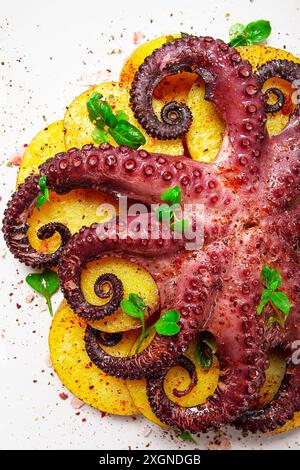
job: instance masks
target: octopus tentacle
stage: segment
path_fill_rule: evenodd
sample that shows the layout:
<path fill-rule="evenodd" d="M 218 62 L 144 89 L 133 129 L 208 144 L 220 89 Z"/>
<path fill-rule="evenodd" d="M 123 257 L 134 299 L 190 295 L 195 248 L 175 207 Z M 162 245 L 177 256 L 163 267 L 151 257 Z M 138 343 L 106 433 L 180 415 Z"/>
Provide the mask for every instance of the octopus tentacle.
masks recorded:
<path fill-rule="evenodd" d="M 189 36 L 166 44 L 152 53 L 140 67 L 136 74 L 131 87 L 131 104 L 136 118 L 149 134 L 160 139 L 169 139 L 176 138 L 187 131 L 191 122 L 190 114 L 184 105 L 172 102 L 170 106 L 175 114 L 175 120 L 165 119 L 163 123 L 158 119 L 152 107 L 152 97 L 155 89 L 159 82 L 169 75 L 184 71 L 193 71 L 203 77 L 206 83 L 206 98 L 212 101 L 217 107 L 224 119 L 226 126 L 226 143 L 233 151 L 221 149 L 218 162 L 219 166 L 228 171 L 234 169 L 242 174 L 241 183 L 246 182 L 257 173 L 258 160 L 261 155 L 265 136 L 265 127 L 266 117 L 264 113 L 264 102 L 258 80 L 252 73 L 251 65 L 247 62 L 242 60 L 238 52 L 234 49 L 230 48 L 222 40 L 214 40 L 209 37 L 197 37 Z"/>
<path fill-rule="evenodd" d="M 201 251 L 196 258 L 187 260 L 180 273 L 166 289 L 165 299 L 161 299 L 161 311 L 170 308 L 178 310 L 181 316 L 179 324 L 181 329 L 177 335 L 170 337 L 156 334 L 150 345 L 138 354 L 126 357 L 115 357 L 108 354 L 99 344 L 92 328 L 88 325 L 85 335 L 86 350 L 92 362 L 102 370 L 111 375 L 118 377 L 133 379 L 159 375 L 163 369 L 174 363 L 175 360 L 187 350 L 190 341 L 196 336 L 210 316 L 214 303 L 217 291 L 217 280 L 213 272 L 216 268 L 214 263 L 208 264 L 210 259 Z M 174 291 L 176 291 L 176 299 L 174 299 Z"/>
<path fill-rule="evenodd" d="M 123 334 L 121 333 L 109 333 L 105 332 L 95 329 L 94 334 L 100 344 L 107 347 L 111 347 L 116 345 L 122 340 Z"/>
<path fill-rule="evenodd" d="M 190 382 L 188 386 L 187 386 L 185 390 L 180 390 L 180 391 L 175 388 L 173 390 L 173 394 L 177 397 L 182 397 L 188 395 L 197 384 L 198 380 L 197 375 L 196 368 L 194 364 L 191 360 L 184 356 L 180 356 L 176 361 L 173 365 L 173 366 L 178 365 L 184 368 L 188 371 L 190 378 Z"/>
<path fill-rule="evenodd" d="M 27 234 L 29 226 L 26 221 L 31 210 L 32 210 L 39 192 L 39 175 L 29 176 L 13 195 L 5 211 L 3 226 L 4 238 L 10 250 L 14 256 L 20 259 L 27 265 L 39 268 L 45 266 L 51 266 L 56 265 L 64 247 L 70 238 L 71 234 L 68 228 L 63 223 L 49 223 L 39 228 L 37 235 L 39 239 L 44 240 L 51 237 L 57 231 L 61 237 L 61 246 L 53 253 L 49 254 L 39 253 L 31 247 Z"/>
<path fill-rule="evenodd" d="M 281 385 L 274 399 L 266 406 L 256 409 L 257 405 L 240 418 L 236 423 L 237 427 L 254 432 L 264 432 L 271 431 L 287 422 L 300 407 L 300 359 L 299 355 L 300 335 L 300 325 L 299 274 L 300 270 L 299 239 L 300 210 L 298 206 L 294 206 L 291 211 L 280 214 L 272 224 L 268 221 L 264 222 L 266 234 L 267 229 L 274 234 L 274 245 L 272 251 L 273 263 L 280 268 L 282 279 L 282 288 L 287 295 L 292 307 L 283 327 L 275 324 L 265 329 L 265 335 L 269 348 L 278 348 L 288 354 L 286 372 Z"/>
<path fill-rule="evenodd" d="M 256 265 L 260 263 L 253 253 L 253 249 L 260 240 L 262 234 L 250 230 L 248 234 L 243 234 L 240 238 L 232 241 L 228 248 L 227 255 L 223 254 L 224 248 L 218 252 L 216 243 L 208 248 L 211 259 L 220 258 L 220 266 L 222 270 L 222 287 L 218 295 L 212 317 L 204 329 L 214 335 L 217 345 L 217 355 L 220 366 L 220 377 L 217 389 L 207 400 L 205 404 L 190 408 L 184 408 L 170 401 L 166 395 L 163 387 L 166 370 L 162 370 L 159 376 L 155 378 L 151 377 L 147 380 L 147 391 L 150 404 L 154 412 L 163 422 L 178 429 L 193 432 L 206 431 L 212 427 L 219 427 L 231 421 L 241 415 L 248 407 L 253 397 L 258 395 L 258 391 L 264 380 L 264 370 L 266 366 L 266 343 L 264 337 L 263 323 L 256 313 L 256 292 L 248 288 L 248 278 L 252 276 L 256 279 L 259 272 Z"/>
<path fill-rule="evenodd" d="M 286 208 L 299 198 L 300 174 L 300 153 L 299 144 L 300 122 L 300 105 L 298 104 L 287 125 L 280 134 L 273 136 L 269 139 L 265 154 L 264 163 L 264 174 L 262 178 L 261 186 L 265 192 L 265 196 L 269 202 L 278 209 Z M 269 62 L 262 66 L 258 71 L 258 76 L 261 82 L 272 77 L 279 77 L 291 81 L 300 80 L 300 64 L 287 61 L 282 61 L 278 60 Z"/>
<path fill-rule="evenodd" d="M 236 421 L 236 426 L 246 431 L 257 432 L 266 432 L 274 430 L 283 425 L 292 418 L 295 412 L 300 410 L 300 366 L 294 364 L 290 358 L 285 375 L 279 390 L 273 400 L 266 406 L 257 410 L 247 411 L 240 419 Z"/>
<path fill-rule="evenodd" d="M 291 61 L 285 60 L 273 60 L 264 64 L 257 70 L 256 75 L 261 85 L 262 86 L 266 80 L 276 77 L 289 81 L 292 85 L 295 81 L 300 79 L 300 64 Z M 300 105 L 298 104 L 293 114 L 298 116 L 300 113 Z M 277 93 L 278 88 L 275 92 Z"/>
<path fill-rule="evenodd" d="M 155 154 L 151 154 L 143 150 L 135 151 L 124 146 L 115 148 L 106 143 L 97 148 L 92 145 L 86 145 L 80 150 L 74 148 L 65 153 L 60 153 L 40 166 L 38 175 L 29 176 L 13 195 L 6 209 L 3 222 L 3 228 L 4 236 L 8 246 L 15 257 L 33 267 L 42 267 L 57 264 L 62 249 L 51 255 L 39 253 L 31 247 L 27 236 L 28 226 L 26 220 L 33 209 L 40 190 L 38 183 L 41 175 L 46 175 L 48 188 L 59 193 L 64 193 L 77 188 L 88 188 L 126 195 L 133 199 L 148 203 L 159 203 L 161 194 L 167 189 L 176 185 L 180 185 L 182 193 L 182 203 L 198 202 L 204 204 L 208 212 L 214 214 L 217 210 L 222 211 L 222 222 L 218 226 L 224 232 L 224 217 L 232 218 L 228 215 L 233 196 L 230 191 L 219 183 L 217 172 L 188 158 Z M 206 234 L 208 238 L 216 232 L 217 225 L 215 220 L 207 223 Z M 56 228 L 61 232 L 64 244 L 67 233 L 60 225 L 56 224 Z"/>
<path fill-rule="evenodd" d="M 166 254 L 171 254 L 183 248 L 184 240 L 176 240 L 174 233 L 170 233 L 170 239 L 164 239 L 161 234 L 157 240 L 152 235 L 147 223 L 151 221 L 147 213 L 145 217 L 147 224 L 147 229 L 145 235 L 135 240 L 135 232 L 129 230 L 122 237 L 122 227 L 118 220 L 114 226 L 111 222 L 103 224 L 92 224 L 89 228 L 83 227 L 78 234 L 74 235 L 67 245 L 59 262 L 59 272 L 60 284 L 65 297 L 71 307 L 79 316 L 88 320 L 96 320 L 112 314 L 119 306 L 123 296 L 123 288 L 122 283 L 115 275 L 109 274 L 102 275 L 96 282 L 94 289 L 96 294 L 103 298 L 103 291 L 101 288 L 101 284 L 109 282 L 111 286 L 111 294 L 110 298 L 106 304 L 99 306 L 93 305 L 87 302 L 82 293 L 80 284 L 81 272 L 88 262 L 101 257 L 110 252 L 116 252 L 144 254 L 150 257 Z M 157 221 L 154 223 L 159 226 L 161 224 Z"/>
<path fill-rule="evenodd" d="M 280 111 L 283 107 L 285 102 L 285 98 L 284 94 L 280 89 L 275 87 L 270 87 L 272 88 L 267 89 L 265 93 L 265 111 L 268 113 L 274 113 Z M 268 102 L 268 100 L 271 95 L 275 95 L 277 99 L 276 103 L 270 104 Z"/>

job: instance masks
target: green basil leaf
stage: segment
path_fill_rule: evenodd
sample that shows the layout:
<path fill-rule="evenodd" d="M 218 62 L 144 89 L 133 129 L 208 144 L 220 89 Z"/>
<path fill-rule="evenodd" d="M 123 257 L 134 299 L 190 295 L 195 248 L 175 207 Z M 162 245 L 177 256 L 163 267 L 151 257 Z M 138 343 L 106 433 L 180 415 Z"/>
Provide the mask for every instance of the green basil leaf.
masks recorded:
<path fill-rule="evenodd" d="M 261 278 L 262 282 L 266 288 L 273 291 L 280 287 L 282 283 L 282 279 L 280 273 L 275 269 L 271 269 L 268 265 L 264 265 L 261 272 Z"/>
<path fill-rule="evenodd" d="M 197 361 L 203 370 L 207 370 L 211 368 L 213 361 L 213 351 L 206 341 L 202 338 L 203 339 L 200 339 L 196 347 L 195 356 Z"/>
<path fill-rule="evenodd" d="M 188 230 L 189 226 L 189 221 L 185 219 L 181 219 L 174 222 L 170 225 L 171 230 L 175 231 L 179 233 L 183 233 Z"/>
<path fill-rule="evenodd" d="M 122 120 L 127 121 L 129 121 L 129 117 L 128 116 L 125 112 L 121 110 L 117 110 L 115 113 L 115 115 L 118 121 Z"/>
<path fill-rule="evenodd" d="M 166 321 L 159 319 L 155 325 L 157 333 L 161 335 L 168 336 L 172 336 L 176 334 L 180 331 L 180 328 L 178 324 L 177 326 L 177 323 Z"/>
<path fill-rule="evenodd" d="M 120 304 L 121 307 L 124 313 L 135 318 L 141 318 L 142 312 L 136 305 L 136 304 L 131 301 L 127 300 L 122 300 Z"/>
<path fill-rule="evenodd" d="M 43 295 L 46 299 L 50 314 L 53 315 L 53 311 L 51 301 L 51 296 L 58 290 L 59 286 L 59 282 L 57 273 L 47 268 L 41 273 L 32 273 L 26 276 L 26 281 L 30 287 L 31 287 L 37 292 Z"/>
<path fill-rule="evenodd" d="M 161 198 L 162 201 L 165 201 L 170 203 L 171 204 L 179 204 L 181 201 L 182 194 L 181 193 L 181 189 L 178 185 L 174 187 L 169 189 L 168 189 L 162 193 Z"/>
<path fill-rule="evenodd" d="M 142 145 L 146 144 L 146 140 L 143 134 L 134 126 L 128 122 L 123 120 L 117 122 L 115 127 L 109 129 L 109 132 L 112 136 L 118 145 L 125 145 L 136 150 Z"/>
<path fill-rule="evenodd" d="M 230 41 L 234 40 L 237 36 L 242 35 L 245 29 L 245 27 L 243 24 L 239 23 L 236 23 L 230 27 L 229 32 Z"/>
<path fill-rule="evenodd" d="M 100 129 L 96 127 L 92 133 L 92 138 L 95 143 L 100 144 L 104 142 L 108 143 L 109 141 L 109 137 L 107 131 Z"/>
<path fill-rule="evenodd" d="M 107 126 L 111 127 L 115 127 L 118 121 L 114 114 L 110 105 L 107 101 L 100 99 L 103 97 L 100 93 L 94 92 L 87 102 L 87 107 L 90 118 L 95 125 L 101 129 L 103 126 L 103 120 Z"/>
<path fill-rule="evenodd" d="M 145 310 L 147 307 L 147 305 L 145 303 L 143 298 L 138 295 L 134 293 L 130 293 L 128 297 L 129 301 L 130 301 L 135 304 L 137 308 L 141 310 Z"/>
<path fill-rule="evenodd" d="M 44 195 L 42 194 L 40 194 L 37 199 L 36 204 L 36 205 L 38 209 L 39 211 L 41 207 L 46 201 L 47 203 L 47 201 Z"/>
<path fill-rule="evenodd" d="M 271 26 L 269 21 L 263 20 L 259 20 L 249 23 L 245 28 L 244 33 L 246 34 L 247 38 L 249 44 L 259 44 L 263 42 L 270 36 L 271 32 Z"/>
<path fill-rule="evenodd" d="M 156 209 L 156 213 L 157 217 L 160 222 L 167 221 L 171 220 L 174 216 L 174 214 L 173 212 L 168 205 L 164 204 L 163 204 Z"/>
<path fill-rule="evenodd" d="M 271 296 L 271 301 L 279 310 L 283 312 L 285 316 L 288 316 L 290 310 L 292 306 L 292 304 L 290 304 L 289 300 L 286 294 L 282 292 L 273 292 Z"/>
<path fill-rule="evenodd" d="M 180 313 L 176 310 L 168 310 L 164 312 L 159 320 L 166 321 L 176 322 L 180 320 Z"/>
<path fill-rule="evenodd" d="M 236 47 L 249 45 L 248 41 L 245 35 L 243 34 L 239 34 L 241 35 L 238 35 L 229 42 L 231 43 L 229 43 L 231 47 Z"/>
<path fill-rule="evenodd" d="M 57 273 L 48 268 L 47 267 L 42 274 L 42 281 L 46 287 L 47 293 L 48 291 L 50 295 L 52 295 L 58 290 L 59 286 L 59 279 Z"/>
<path fill-rule="evenodd" d="M 88 100 L 87 103 L 87 108 L 90 119 L 95 125 L 98 119 L 99 120 L 103 120 L 102 115 L 101 117 L 98 105 L 98 104 L 100 100 L 103 96 L 102 94 L 95 92 L 94 92 Z"/>
<path fill-rule="evenodd" d="M 117 124 L 118 122 L 116 117 L 115 116 L 109 103 L 105 101 L 101 100 L 99 102 L 99 112 L 101 116 L 105 122 L 105 124 L 111 128 L 114 128 Z"/>
<path fill-rule="evenodd" d="M 256 310 L 259 315 L 262 313 L 263 309 L 265 306 L 269 301 L 269 299 L 264 299 L 266 300 L 261 300 Z"/>
<path fill-rule="evenodd" d="M 183 440 L 186 441 L 190 441 L 196 443 L 196 442 L 192 436 L 190 432 L 186 431 L 183 431 L 180 435 L 179 437 Z"/>
<path fill-rule="evenodd" d="M 44 175 L 40 177 L 39 182 L 39 187 L 42 193 L 43 195 L 44 193 L 47 188 L 46 184 L 47 178 L 47 177 L 48 176 Z"/>

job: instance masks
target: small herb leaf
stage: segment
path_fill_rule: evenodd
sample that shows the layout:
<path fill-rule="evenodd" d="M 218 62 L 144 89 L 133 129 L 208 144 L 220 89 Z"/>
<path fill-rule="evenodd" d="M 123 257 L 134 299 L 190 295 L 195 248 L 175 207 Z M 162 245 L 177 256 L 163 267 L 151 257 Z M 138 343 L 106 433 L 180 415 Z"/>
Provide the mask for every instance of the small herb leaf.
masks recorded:
<path fill-rule="evenodd" d="M 45 175 L 44 175 L 40 177 L 39 182 L 38 184 L 41 191 L 41 193 L 38 197 L 36 203 L 38 210 L 40 210 L 40 207 L 46 202 L 50 202 L 49 195 L 49 190 L 46 184 L 47 180 L 47 176 Z"/>
<path fill-rule="evenodd" d="M 161 317 L 161 320 L 168 321 L 176 322 L 180 320 L 180 315 L 178 311 L 176 310 L 166 310 Z"/>
<path fill-rule="evenodd" d="M 100 144 L 104 142 L 108 143 L 109 141 L 109 137 L 107 131 L 103 130 L 105 129 L 100 129 L 96 127 L 92 133 L 92 139 L 93 139 L 95 143 Z"/>
<path fill-rule="evenodd" d="M 53 311 L 51 301 L 51 296 L 58 290 L 59 286 L 59 282 L 57 273 L 47 268 L 41 273 L 32 273 L 26 276 L 26 280 L 27 284 L 31 287 L 37 292 L 41 294 L 45 297 L 51 316 L 53 315 Z"/>
<path fill-rule="evenodd" d="M 125 112 L 121 110 L 117 110 L 115 113 L 115 115 L 118 121 L 122 121 L 121 120 L 125 121 L 129 121 L 129 117 L 128 116 Z"/>
<path fill-rule="evenodd" d="M 157 321 L 156 326 L 156 331 L 161 335 L 168 336 L 172 336 L 176 334 L 180 331 L 180 328 L 178 324 L 177 326 L 177 323 L 165 321 L 160 319 L 160 320 Z"/>
<path fill-rule="evenodd" d="M 164 313 L 156 323 L 155 326 L 157 333 L 167 336 L 171 336 L 176 334 L 180 331 L 180 327 L 177 323 L 180 319 L 180 315 L 178 311 L 174 310 L 169 310 L 165 312 Z"/>
<path fill-rule="evenodd" d="M 134 126 L 128 122 L 124 120 L 119 120 L 114 128 L 109 128 L 109 132 L 117 143 L 117 144 L 121 145 L 125 145 L 136 150 L 142 145 L 146 144 L 146 140 L 143 134 Z"/>
<path fill-rule="evenodd" d="M 188 441 L 196 443 L 196 442 L 192 436 L 190 432 L 186 431 L 183 431 L 180 435 L 179 437 L 183 440 L 186 441 Z"/>
<path fill-rule="evenodd" d="M 286 294 L 282 292 L 273 292 L 271 296 L 271 301 L 279 310 L 283 312 L 286 317 L 287 317 L 292 306 L 290 303 Z"/>
<path fill-rule="evenodd" d="M 173 222 L 170 226 L 171 230 L 175 231 L 179 233 L 183 233 L 187 231 L 189 227 L 189 221 L 185 219 L 180 219 L 182 220 L 177 220 Z"/>
<path fill-rule="evenodd" d="M 260 20 L 249 23 L 246 27 L 245 30 L 249 44 L 259 44 L 266 40 L 270 35 L 271 33 L 271 26 L 269 21 L 263 20 Z"/>
<path fill-rule="evenodd" d="M 214 351 L 212 346 L 209 341 L 208 342 L 205 338 L 201 338 L 198 343 L 196 349 L 195 354 L 197 361 L 203 370 L 207 370 L 211 368 L 213 361 L 213 353 Z"/>
<path fill-rule="evenodd" d="M 276 315 L 269 316 L 267 320 L 267 324 L 273 323 L 276 321 L 283 326 L 284 324 L 284 319 L 281 314 L 281 311 L 286 318 L 289 314 L 289 313 L 292 306 L 286 294 L 276 290 L 282 285 L 282 278 L 280 274 L 276 269 L 272 269 L 268 266 L 264 265 L 261 271 L 261 279 L 262 283 L 266 288 L 262 293 L 260 302 L 257 308 L 257 313 L 261 314 L 264 308 L 269 302 L 272 307 Z"/>
<path fill-rule="evenodd" d="M 170 220 L 174 217 L 174 213 L 173 212 L 168 205 L 164 204 L 163 204 L 156 209 L 156 213 L 157 217 L 160 222 L 164 221 L 168 221 Z"/>
<path fill-rule="evenodd" d="M 259 44 L 263 42 L 268 38 L 271 33 L 271 26 L 269 21 L 263 20 L 259 20 L 250 23 L 245 26 L 244 27 L 241 23 L 237 23 L 231 27 L 229 31 L 230 41 L 229 45 L 233 47 L 251 45 L 255 44 Z"/>
<path fill-rule="evenodd" d="M 230 40 L 232 40 L 238 36 L 243 34 L 245 27 L 243 24 L 239 23 L 235 23 L 235 24 L 231 26 L 229 30 L 229 34 Z"/>
<path fill-rule="evenodd" d="M 267 289 L 271 290 L 275 290 L 280 287 L 282 283 L 282 279 L 280 273 L 276 270 L 271 269 L 268 265 L 264 265 L 261 272 L 261 279 L 263 284 Z"/>
<path fill-rule="evenodd" d="M 145 310 L 147 307 L 146 303 L 145 303 L 143 298 L 138 295 L 134 293 L 130 293 L 128 297 L 129 301 L 130 301 L 136 305 L 136 307 L 142 310 Z"/>
<path fill-rule="evenodd" d="M 141 316 L 143 313 L 143 311 L 139 308 L 137 307 L 135 303 L 129 300 L 122 300 L 120 304 L 121 307 L 124 312 L 125 313 L 130 316 L 136 318 L 141 318 Z"/>
<path fill-rule="evenodd" d="M 181 201 L 182 194 L 181 193 L 181 189 L 178 185 L 174 187 L 167 190 L 162 193 L 161 198 L 162 201 L 165 201 L 171 204 L 179 204 Z"/>

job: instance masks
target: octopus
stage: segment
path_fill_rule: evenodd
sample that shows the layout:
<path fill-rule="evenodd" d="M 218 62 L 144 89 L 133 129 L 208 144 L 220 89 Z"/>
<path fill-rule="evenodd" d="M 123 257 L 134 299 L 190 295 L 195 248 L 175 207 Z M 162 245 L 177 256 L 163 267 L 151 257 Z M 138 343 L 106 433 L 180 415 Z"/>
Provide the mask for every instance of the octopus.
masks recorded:
<path fill-rule="evenodd" d="M 196 73 L 205 80 L 206 90 L 205 98 L 214 103 L 225 123 L 224 139 L 216 159 L 213 164 L 204 164 L 185 156 L 179 157 L 151 153 L 122 146 L 114 147 L 105 142 L 99 146 L 86 145 L 81 149 L 73 148 L 50 159 L 39 167 L 39 173 L 28 177 L 12 196 L 5 211 L 3 230 L 6 242 L 13 255 L 28 266 L 39 268 L 57 265 L 63 294 L 75 313 L 88 321 L 101 319 L 112 314 L 120 304 L 124 294 L 121 280 L 110 272 L 98 277 L 94 288 L 97 295 L 109 300 L 102 306 L 90 305 L 84 297 L 80 285 L 81 271 L 89 261 L 111 255 L 128 258 L 148 270 L 157 283 L 160 298 L 159 313 L 175 308 L 180 314 L 180 332 L 172 336 L 155 335 L 151 344 L 140 352 L 127 357 L 114 357 L 105 352 L 101 345 L 113 345 L 121 339 L 119 334 L 104 335 L 88 325 L 85 332 L 86 350 L 92 362 L 102 370 L 113 376 L 132 379 L 146 378 L 148 399 L 154 412 L 164 423 L 179 430 L 202 432 L 230 423 L 247 431 L 262 432 L 272 430 L 288 421 L 300 407 L 300 365 L 293 362 L 294 342 L 300 339 L 300 209 L 298 204 L 300 185 L 300 106 L 296 106 L 287 125 L 279 135 L 269 136 L 266 130 L 266 112 L 279 110 L 283 103 L 280 90 L 271 90 L 277 98 L 275 105 L 268 105 L 268 94 L 262 94 L 262 85 L 269 77 L 279 77 L 290 82 L 300 78 L 300 65 L 286 61 L 270 61 L 254 73 L 249 63 L 243 60 L 237 51 L 221 41 L 208 37 L 185 36 L 164 45 L 147 58 L 136 73 L 131 89 L 131 105 L 136 118 L 148 134 L 159 139 L 174 139 L 186 133 L 192 121 L 192 114 L 185 104 L 172 102 L 163 107 L 160 118 L 153 112 L 152 99 L 156 86 L 167 76 L 185 71 Z M 149 214 L 143 214 L 143 230 L 136 236 L 140 223 L 118 216 L 115 221 L 83 227 L 73 237 L 62 223 L 48 223 L 39 230 L 38 237 L 44 240 L 57 232 L 61 235 L 61 247 L 53 254 L 38 253 L 31 247 L 27 235 L 28 226 L 26 222 L 39 194 L 39 178 L 47 175 L 47 187 L 60 194 L 79 188 L 91 188 L 118 196 L 123 195 L 147 205 L 159 204 L 162 192 L 177 185 L 181 187 L 181 204 L 198 204 L 204 207 L 203 230 L 203 245 L 187 250 L 185 236 L 178 239 L 174 231 L 165 239 L 163 223 L 150 223 Z M 216 342 L 220 373 L 218 386 L 205 403 L 189 408 L 182 407 L 169 400 L 164 390 L 164 379 L 169 368 L 179 363 L 189 371 L 192 387 L 196 381 L 194 364 L 184 357 L 190 343 L 204 332 L 212 334 Z M 259 316 L 256 310 L 263 288 L 259 273 L 265 264 L 278 270 L 283 278 L 282 287 L 293 306 L 283 326 L 267 322 L 268 307 Z M 283 350 L 287 361 L 285 377 L 274 399 L 262 408 L 257 403 L 259 390 L 265 379 L 265 371 L 268 366 L 267 352 L 272 348 Z M 124 235 L 124 224 L 129 227 Z"/>

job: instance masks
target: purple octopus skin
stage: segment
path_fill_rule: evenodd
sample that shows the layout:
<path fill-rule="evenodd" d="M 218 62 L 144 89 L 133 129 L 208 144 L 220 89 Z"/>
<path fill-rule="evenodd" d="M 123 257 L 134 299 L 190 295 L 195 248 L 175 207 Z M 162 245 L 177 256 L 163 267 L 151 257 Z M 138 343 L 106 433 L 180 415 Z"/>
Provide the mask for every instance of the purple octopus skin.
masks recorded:
<path fill-rule="evenodd" d="M 200 202 L 206 207 L 207 219 L 205 226 L 205 233 L 207 241 L 217 237 L 224 232 L 228 223 L 235 223 L 234 214 L 242 211 L 241 203 L 234 199 L 234 195 L 219 179 L 220 174 L 218 170 L 185 157 L 178 157 L 149 153 L 144 150 L 135 151 L 124 146 L 115 148 L 106 143 L 97 148 L 92 145 L 86 145 L 80 150 L 74 148 L 65 153 L 58 154 L 39 167 L 39 174 L 30 176 L 19 187 L 12 197 L 8 204 L 3 222 L 3 231 L 6 242 L 10 250 L 19 260 L 32 267 L 41 267 L 57 264 L 62 248 L 52 255 L 38 253 L 30 245 L 27 235 L 28 226 L 26 220 L 34 206 L 40 191 L 38 183 L 41 175 L 47 175 L 47 188 L 61 194 L 77 188 L 90 188 L 113 193 L 124 194 L 133 199 L 148 203 L 159 203 L 161 194 L 167 189 L 176 185 L 180 185 L 182 193 L 182 203 Z M 62 224 L 56 224 L 61 234 L 63 229 Z"/>
<path fill-rule="evenodd" d="M 299 280 L 296 255 L 298 240 L 288 232 L 293 226 L 288 221 L 299 190 L 299 113 L 297 108 L 286 129 L 279 136 L 268 138 L 265 128 L 264 97 L 260 90 L 261 79 L 253 76 L 250 64 L 242 60 L 238 53 L 219 40 L 191 37 L 175 41 L 154 52 L 140 67 L 132 86 L 131 99 L 136 117 L 150 134 L 163 138 L 174 138 L 186 130 L 190 121 L 189 111 L 181 104 L 179 110 L 173 102 L 162 114 L 167 123 L 159 121 L 153 113 L 151 101 L 154 88 L 165 76 L 185 70 L 197 71 L 206 81 L 206 97 L 214 102 L 223 117 L 226 127 L 223 143 L 215 163 L 208 166 L 184 157 L 150 154 L 143 150 L 134 151 L 125 147 L 114 148 L 106 143 L 95 149 L 92 145 L 59 154 L 41 166 L 39 175 L 29 177 L 13 196 L 6 211 L 3 226 L 6 241 L 14 255 L 31 266 L 41 267 L 59 263 L 59 274 L 64 295 L 76 313 L 88 319 L 96 319 L 112 313 L 122 297 L 122 286 L 108 275 L 96 281 L 95 291 L 101 294 L 101 283 L 110 282 L 114 294 L 104 307 L 92 306 L 84 300 L 80 287 L 80 271 L 90 260 L 103 257 L 111 252 L 129 258 L 149 270 L 159 287 L 161 312 L 169 308 L 180 310 L 180 332 L 172 337 L 156 335 L 148 348 L 136 355 L 125 358 L 112 357 L 103 350 L 92 328 L 87 328 L 85 337 L 87 351 L 93 362 L 106 372 L 119 377 L 148 377 L 148 393 L 153 409 L 162 420 L 180 429 L 195 431 L 216 427 L 236 419 L 254 403 L 264 378 L 267 346 L 280 343 L 289 348 L 292 339 L 298 335 L 295 293 Z M 48 188 L 62 194 L 76 188 L 88 187 L 117 194 L 125 194 L 132 199 L 148 203 L 158 203 L 163 191 L 176 185 L 181 187 L 183 203 L 202 203 L 205 207 L 203 250 L 185 251 L 181 240 L 141 240 L 98 237 L 99 225 L 95 224 L 75 235 L 53 255 L 41 255 L 28 244 L 26 219 L 39 193 L 38 181 L 41 175 L 46 175 Z M 163 378 L 168 368 L 176 363 L 199 332 L 208 330 L 214 334 L 218 344 L 218 356 L 223 374 L 216 393 L 196 410 L 186 410 L 168 401 L 163 392 Z M 262 289 L 259 274 L 264 263 L 269 263 L 281 272 L 290 269 L 294 274 L 294 283 L 287 284 L 294 305 L 286 328 L 278 334 L 264 332 L 263 323 L 256 311 Z M 288 418 L 282 409 L 280 396 L 275 398 L 268 406 L 273 407 L 270 414 L 253 411 L 243 419 L 244 427 L 252 430 L 271 429 L 273 425 L 270 415 L 274 410 L 278 422 Z M 291 377 L 287 375 L 282 385 L 284 401 L 290 394 L 297 404 L 290 406 L 288 415 L 299 406 L 299 367 L 293 367 Z M 62 226 L 62 246 L 70 235 Z M 178 110 L 175 124 L 171 124 L 171 116 Z M 253 418 L 256 412 L 261 416 L 261 422 Z M 292 62 L 285 66 L 292 70 Z M 47 226 L 42 236 L 47 236 Z M 282 279 L 290 279 L 287 273 Z"/>
<path fill-rule="evenodd" d="M 299 349 L 300 329 L 300 284 L 299 280 L 300 264 L 300 209 L 295 205 L 290 211 L 282 213 L 276 220 L 266 221 L 265 227 L 280 240 L 280 245 L 272 252 L 274 266 L 282 266 L 281 271 L 284 289 L 293 307 L 285 323 L 284 329 L 274 324 L 265 331 L 269 349 L 278 349 L 284 351 L 287 357 L 287 368 L 284 379 L 274 399 L 267 405 L 258 409 L 254 406 L 251 410 L 246 412 L 236 423 L 236 427 L 253 432 L 265 432 L 273 430 L 289 421 L 295 412 L 300 410 L 300 365 L 299 356 L 293 357 L 295 347 Z M 269 315 L 273 312 L 269 311 Z"/>
<path fill-rule="evenodd" d="M 218 427 L 240 416 L 246 405 L 248 409 L 251 397 L 257 396 L 260 387 L 265 379 L 264 370 L 267 364 L 265 353 L 267 346 L 264 336 L 264 329 L 263 322 L 256 314 L 257 299 L 261 290 L 259 276 L 263 255 L 261 251 L 259 258 L 257 251 L 257 243 L 264 243 L 265 235 L 260 229 L 253 228 L 239 234 L 231 240 L 225 248 L 219 241 L 208 247 L 207 251 L 217 267 L 221 285 L 215 301 L 215 306 L 205 326 L 205 331 L 211 332 L 217 340 L 217 354 L 220 366 L 220 377 L 218 387 L 214 393 L 204 404 L 191 408 L 182 407 L 169 400 L 164 391 L 163 385 L 167 369 L 162 369 L 159 378 L 150 377 L 147 381 L 147 393 L 151 407 L 157 416 L 168 425 L 181 430 L 193 432 L 206 432 L 212 427 Z"/>

